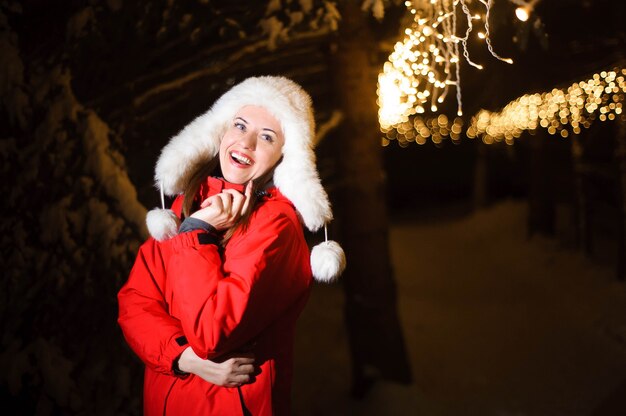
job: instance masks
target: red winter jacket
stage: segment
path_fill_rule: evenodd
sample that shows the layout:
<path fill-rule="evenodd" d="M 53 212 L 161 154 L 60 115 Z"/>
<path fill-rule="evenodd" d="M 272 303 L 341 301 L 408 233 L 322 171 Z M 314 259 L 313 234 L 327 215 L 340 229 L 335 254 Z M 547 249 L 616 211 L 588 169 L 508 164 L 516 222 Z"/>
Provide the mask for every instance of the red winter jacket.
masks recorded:
<path fill-rule="evenodd" d="M 166 241 L 158 242 L 150 238 L 141 246 L 128 280 L 119 293 L 119 322 L 127 342 L 146 365 L 144 384 L 144 415 L 225 415 L 246 414 L 245 409 L 252 415 L 282 415 L 290 413 L 290 390 L 293 366 L 292 354 L 296 321 L 308 298 L 311 281 L 310 254 L 294 206 L 275 188 L 271 188 L 259 202 L 251 216 L 247 232 L 237 231 L 222 250 L 213 244 L 207 244 L 202 231 L 182 233 Z M 259 372 L 253 382 L 238 388 L 229 388 L 213 385 L 194 375 L 179 377 L 173 373 L 173 362 L 190 345 L 199 357 L 211 359 L 251 346 Z M 231 184 L 212 177 L 201 187 L 201 199 L 220 192 Z M 182 200 L 179 196 L 172 208 L 179 213 Z"/>

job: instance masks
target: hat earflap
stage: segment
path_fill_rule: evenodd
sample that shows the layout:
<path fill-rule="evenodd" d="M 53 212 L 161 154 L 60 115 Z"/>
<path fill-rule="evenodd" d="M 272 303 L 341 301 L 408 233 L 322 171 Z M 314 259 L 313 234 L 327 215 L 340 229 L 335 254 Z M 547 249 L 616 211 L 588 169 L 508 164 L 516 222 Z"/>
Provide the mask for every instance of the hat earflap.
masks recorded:
<path fill-rule="evenodd" d="M 327 239 L 327 230 L 325 225 L 325 241 L 313 247 L 310 257 L 311 267 L 313 276 L 317 281 L 329 283 L 334 281 L 344 272 L 346 265 L 346 260 L 344 251 L 337 242 Z"/>

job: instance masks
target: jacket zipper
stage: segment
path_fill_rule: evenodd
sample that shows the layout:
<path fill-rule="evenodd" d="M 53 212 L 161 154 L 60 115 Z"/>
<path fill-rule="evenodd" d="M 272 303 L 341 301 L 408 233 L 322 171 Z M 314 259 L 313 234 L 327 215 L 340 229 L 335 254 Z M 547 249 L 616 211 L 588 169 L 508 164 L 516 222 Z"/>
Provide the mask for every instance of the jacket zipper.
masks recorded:
<path fill-rule="evenodd" d="M 165 397 L 163 411 L 163 416 L 166 416 L 167 412 L 167 406 L 169 398 L 169 396 L 174 386 L 178 380 L 178 378 L 176 378 L 172 383 L 169 388 L 167 393 Z"/>
<path fill-rule="evenodd" d="M 237 387 L 239 397 L 242 410 L 242 415 L 245 416 L 252 416 L 252 415 L 248 408 L 246 407 L 241 389 L 241 387 Z"/>

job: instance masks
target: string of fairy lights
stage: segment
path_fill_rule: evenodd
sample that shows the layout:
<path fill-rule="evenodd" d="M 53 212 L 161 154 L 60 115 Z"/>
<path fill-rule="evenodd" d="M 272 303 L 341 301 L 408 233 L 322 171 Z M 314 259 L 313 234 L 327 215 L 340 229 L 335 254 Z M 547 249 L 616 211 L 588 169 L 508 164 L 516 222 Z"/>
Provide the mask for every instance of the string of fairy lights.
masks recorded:
<path fill-rule="evenodd" d="M 470 138 L 480 137 L 485 144 L 503 141 L 511 145 L 525 131 L 534 131 L 540 127 L 547 129 L 548 133 L 566 138 L 572 134 L 580 134 L 582 128 L 588 128 L 596 120 L 602 121 L 613 120 L 620 117 L 625 121 L 623 106 L 626 90 L 626 68 L 598 72 L 588 79 L 577 82 L 564 89 L 554 89 L 548 92 L 524 95 L 510 102 L 500 112 L 490 112 L 482 109 L 472 120 L 465 134 Z"/>
<path fill-rule="evenodd" d="M 619 118 L 625 122 L 624 103 L 626 96 L 626 68 L 617 68 L 596 73 L 588 78 L 572 84 L 568 87 L 559 89 L 555 88 L 548 92 L 523 95 L 505 105 L 501 111 L 493 112 L 482 110 L 473 116 L 464 134 L 471 139 L 479 138 L 486 144 L 502 142 L 510 145 L 525 132 L 544 128 L 552 135 L 558 135 L 564 138 L 581 133 L 582 129 L 590 127 L 594 121 L 611 121 Z M 383 139 L 383 145 L 387 145 L 394 139 L 403 147 L 412 143 L 425 144 L 429 138 L 436 145 L 449 138 L 453 143 L 460 143 L 464 123 L 459 116 L 450 121 L 444 114 L 424 120 L 416 118 L 411 122 L 400 123 L 387 130 Z"/>
<path fill-rule="evenodd" d="M 489 15 L 492 5 L 492 0 L 411 0 L 404 3 L 413 18 L 411 26 L 406 29 L 404 39 L 396 43 L 378 79 L 378 91 L 379 119 L 383 132 L 403 137 L 403 131 L 408 134 L 408 138 L 417 131 L 416 140 L 420 141 L 424 138 L 419 132 L 425 132 L 423 125 L 433 128 L 429 135 L 435 140 L 443 133 L 456 131 L 458 123 L 454 119 L 443 123 L 439 116 L 432 120 L 425 120 L 419 115 L 428 111 L 437 112 L 439 105 L 443 103 L 452 87 L 456 89 L 457 117 L 462 116 L 462 97 L 460 79 L 459 61 L 462 57 L 473 67 L 482 69 L 482 66 L 472 61 L 467 48 L 467 43 L 476 25 L 482 25 L 483 29 L 477 36 L 485 41 L 489 52 L 496 58 L 508 63 L 512 63 L 512 59 L 500 57 L 492 48 L 489 31 Z M 464 16 L 464 22 L 457 21 L 457 15 Z M 457 34 L 465 29 L 463 35 Z"/>
<path fill-rule="evenodd" d="M 474 28 L 481 24 L 484 30 L 476 35 L 485 42 L 493 57 L 511 64 L 511 59 L 501 57 L 493 50 L 489 32 L 489 15 L 493 0 L 409 0 L 404 3 L 412 17 L 412 23 L 405 31 L 404 39 L 396 43 L 378 78 L 377 100 L 383 147 L 394 141 L 404 148 L 411 143 L 424 144 L 429 140 L 438 145 L 448 139 L 458 144 L 462 137 L 479 138 L 486 144 L 501 142 L 512 144 L 524 132 L 544 128 L 551 134 L 563 137 L 579 134 L 583 128 L 587 128 L 596 120 L 614 120 L 619 117 L 626 121 L 623 111 L 624 96 L 626 92 L 626 69 L 620 68 L 603 71 L 563 89 L 554 89 L 548 92 L 524 95 L 512 101 L 499 112 L 482 110 L 471 118 L 470 124 L 464 132 L 459 64 L 461 56 L 473 67 L 482 70 L 482 66 L 472 61 L 467 50 L 467 43 Z M 435 114 L 448 95 L 451 86 L 456 90 L 457 116 L 451 119 L 443 114 Z M 539 0 L 509 0 L 517 5 L 516 16 L 525 22 Z M 464 22 L 457 22 L 457 16 L 465 16 Z M 456 34 L 464 29 L 463 36 Z M 425 116 L 429 109 L 433 114 Z"/>

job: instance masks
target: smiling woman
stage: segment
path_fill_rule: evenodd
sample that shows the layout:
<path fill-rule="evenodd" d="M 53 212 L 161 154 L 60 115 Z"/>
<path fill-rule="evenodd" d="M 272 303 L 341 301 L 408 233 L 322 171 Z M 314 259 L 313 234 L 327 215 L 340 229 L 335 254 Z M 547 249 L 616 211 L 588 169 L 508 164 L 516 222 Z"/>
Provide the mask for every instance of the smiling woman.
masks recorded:
<path fill-rule="evenodd" d="M 119 323 L 130 346 L 146 365 L 144 385 L 144 413 L 148 415 L 181 414 L 237 414 L 276 415 L 289 414 L 295 323 L 307 300 L 312 279 L 331 281 L 343 271 L 345 260 L 340 245 L 331 241 L 321 243 L 310 253 L 304 237 L 302 223 L 313 232 L 332 220 L 330 205 L 317 173 L 312 145 L 314 126 L 310 97 L 297 84 L 283 77 L 260 77 L 245 80 L 223 95 L 210 110 L 185 127 L 163 150 L 156 167 L 156 181 L 165 194 L 177 196 L 171 210 L 153 210 L 146 218 L 152 237 L 142 245 L 128 280 L 119 293 Z M 213 176 L 219 166 L 222 177 Z"/>
<path fill-rule="evenodd" d="M 232 124 L 221 141 L 219 155 L 222 174 L 227 181 L 234 183 L 242 184 L 259 177 L 274 167 L 281 157 L 284 137 L 279 121 L 262 107 L 254 106 L 245 106 L 238 112 Z"/>

